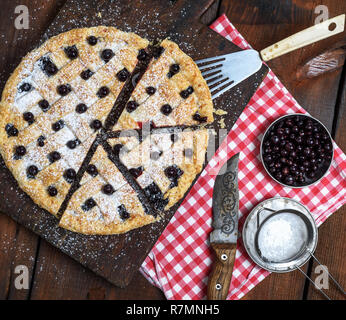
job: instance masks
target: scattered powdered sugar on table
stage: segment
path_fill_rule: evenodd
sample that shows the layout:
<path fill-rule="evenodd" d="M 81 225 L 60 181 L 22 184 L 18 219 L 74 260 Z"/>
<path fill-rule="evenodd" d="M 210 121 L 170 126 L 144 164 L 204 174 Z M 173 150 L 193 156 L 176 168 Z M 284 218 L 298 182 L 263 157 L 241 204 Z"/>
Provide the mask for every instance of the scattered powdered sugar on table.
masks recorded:
<path fill-rule="evenodd" d="M 289 213 L 281 213 L 270 218 L 263 225 L 258 235 L 258 246 L 262 256 L 263 257 L 272 262 L 282 262 L 288 260 L 297 254 L 302 248 L 307 238 L 307 229 L 303 220 L 295 214 Z"/>

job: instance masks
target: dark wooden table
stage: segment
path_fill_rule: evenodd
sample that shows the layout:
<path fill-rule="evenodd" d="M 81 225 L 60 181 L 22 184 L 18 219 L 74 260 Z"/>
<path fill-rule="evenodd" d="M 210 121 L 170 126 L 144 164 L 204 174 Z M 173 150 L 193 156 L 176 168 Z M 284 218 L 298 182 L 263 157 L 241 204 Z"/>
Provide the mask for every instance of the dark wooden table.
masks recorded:
<path fill-rule="evenodd" d="M 164 299 L 162 292 L 149 284 L 143 276 L 138 272 L 129 286 L 124 289 L 117 288 L 88 270 L 9 218 L 6 214 L 0 213 L 0 299 Z M 314 11 L 317 5 L 324 5 L 328 8 L 330 18 L 346 12 L 346 2 L 337 0 L 295 0 L 283 1 L 261 0 L 217 0 L 201 18 L 205 24 L 209 24 L 222 13 L 226 13 L 229 18 L 255 49 L 259 50 L 279 40 L 314 24 L 317 15 Z M 346 107 L 345 66 L 335 71 L 313 79 L 298 81 L 295 75 L 297 65 L 327 49 L 336 42 L 346 38 L 344 33 L 275 59 L 268 64 L 301 105 L 314 116 L 322 121 L 331 132 L 336 142 L 342 149 L 346 151 Z M 0 81 L 5 81 L 14 68 L 13 61 L 16 55 L 27 51 L 41 36 L 65 1 L 61 0 L 2 0 L 0 14 Z M 319 258 L 340 281 L 346 288 L 346 269 L 345 262 L 346 240 L 345 235 L 346 223 L 344 206 L 328 219 L 319 229 L 319 243 L 316 253 Z M 320 299 L 324 298 L 305 279 L 297 270 L 287 274 L 272 274 L 246 295 L 243 299 Z M 30 16 L 29 30 L 18 30 L 14 27 L 15 7 L 24 4 L 29 8 Z M 29 270 L 30 281 L 28 290 L 17 290 L 14 285 L 15 269 L 17 265 L 26 265 Z M 331 284 L 327 294 L 335 299 L 345 299 Z M 311 262 L 305 265 L 305 271 L 315 279 L 315 265 Z"/>

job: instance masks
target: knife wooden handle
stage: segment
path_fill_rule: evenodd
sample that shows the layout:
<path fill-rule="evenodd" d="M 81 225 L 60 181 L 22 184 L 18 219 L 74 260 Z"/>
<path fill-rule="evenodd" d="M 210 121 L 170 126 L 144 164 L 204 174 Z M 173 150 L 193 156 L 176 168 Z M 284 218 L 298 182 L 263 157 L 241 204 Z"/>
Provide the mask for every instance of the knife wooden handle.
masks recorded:
<path fill-rule="evenodd" d="M 235 258 L 236 248 L 236 244 L 216 243 L 212 243 L 211 245 L 214 250 L 216 255 L 216 259 L 214 262 L 212 270 L 209 276 L 207 295 L 208 300 L 226 300 L 230 285 Z"/>

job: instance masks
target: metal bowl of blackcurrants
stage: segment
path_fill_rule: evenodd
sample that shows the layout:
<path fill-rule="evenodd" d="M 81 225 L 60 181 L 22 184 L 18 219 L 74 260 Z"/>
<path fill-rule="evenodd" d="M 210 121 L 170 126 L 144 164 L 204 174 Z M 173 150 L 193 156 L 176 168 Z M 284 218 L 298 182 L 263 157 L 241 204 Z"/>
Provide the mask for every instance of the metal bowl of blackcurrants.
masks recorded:
<path fill-rule="evenodd" d="M 334 153 L 333 142 L 330 134 L 323 124 L 316 119 L 308 115 L 302 114 L 290 114 L 279 118 L 270 125 L 265 132 L 261 144 L 261 148 L 260 152 L 263 165 L 268 174 L 277 182 L 287 187 L 296 188 L 300 188 L 312 185 L 324 177 L 331 165 Z"/>

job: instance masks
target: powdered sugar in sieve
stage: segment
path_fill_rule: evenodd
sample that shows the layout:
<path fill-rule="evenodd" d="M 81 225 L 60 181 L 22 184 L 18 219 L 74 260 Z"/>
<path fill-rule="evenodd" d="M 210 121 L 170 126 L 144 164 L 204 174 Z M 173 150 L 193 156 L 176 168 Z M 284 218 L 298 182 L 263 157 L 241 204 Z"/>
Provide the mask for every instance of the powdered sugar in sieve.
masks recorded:
<path fill-rule="evenodd" d="M 283 262 L 292 260 L 305 247 L 308 237 L 308 231 L 305 222 L 298 215 L 288 212 L 281 212 L 283 213 L 273 215 L 263 223 L 258 233 L 257 244 L 258 242 L 258 248 L 263 258 L 271 262 Z"/>

